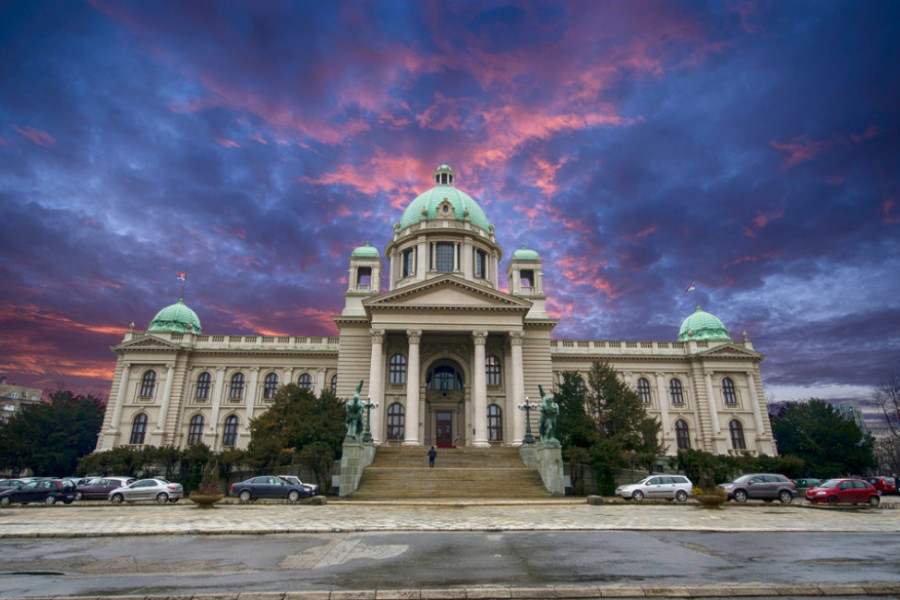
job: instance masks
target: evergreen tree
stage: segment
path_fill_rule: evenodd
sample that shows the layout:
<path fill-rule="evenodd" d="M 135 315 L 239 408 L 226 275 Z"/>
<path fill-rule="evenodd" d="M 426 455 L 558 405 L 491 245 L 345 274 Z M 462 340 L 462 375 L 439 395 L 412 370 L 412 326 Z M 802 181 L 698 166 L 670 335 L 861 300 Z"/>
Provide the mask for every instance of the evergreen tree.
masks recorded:
<path fill-rule="evenodd" d="M 79 458 L 94 451 L 102 423 L 104 407 L 101 401 L 91 396 L 74 395 L 69 391 L 58 391 L 50 396 L 50 401 L 26 406 L 12 416 L 8 424 L 0 430 L 0 465 L 16 474 L 30 468 L 35 475 L 50 476 L 74 475 Z"/>
<path fill-rule="evenodd" d="M 872 436 L 864 436 L 855 422 L 842 416 L 833 406 L 819 399 L 811 399 L 805 402 L 790 404 L 783 410 L 780 416 L 772 420 L 772 426 L 779 454 L 796 456 L 804 461 L 806 475 L 811 477 L 827 478 L 842 475 L 863 475 L 876 465 L 873 452 L 874 442 Z"/>

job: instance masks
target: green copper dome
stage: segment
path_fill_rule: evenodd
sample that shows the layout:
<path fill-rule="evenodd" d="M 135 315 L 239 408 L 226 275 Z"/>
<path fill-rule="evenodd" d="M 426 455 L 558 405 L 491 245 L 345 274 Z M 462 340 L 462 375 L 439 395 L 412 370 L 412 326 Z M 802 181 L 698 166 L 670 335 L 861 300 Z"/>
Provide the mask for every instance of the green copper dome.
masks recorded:
<path fill-rule="evenodd" d="M 696 311 L 684 320 L 681 326 L 678 336 L 678 341 L 699 340 L 716 340 L 720 339 L 729 340 L 730 338 L 728 331 L 720 320 L 715 316 L 702 310 L 698 305 Z"/>
<path fill-rule="evenodd" d="M 361 246 L 354 249 L 352 253 L 352 257 L 363 258 L 378 258 L 379 256 L 378 250 L 367 243 L 363 246 Z"/>
<path fill-rule="evenodd" d="M 513 253 L 513 258 L 517 260 L 532 261 L 539 261 L 539 256 L 537 252 L 533 250 L 526 249 L 524 245 Z"/>
<path fill-rule="evenodd" d="M 454 186 L 455 174 L 448 165 L 443 164 L 434 171 L 434 181 L 437 185 L 419 196 L 406 208 L 399 224 L 400 230 L 424 220 L 428 221 L 438 217 L 438 208 L 446 199 L 451 208 L 454 218 L 459 221 L 466 221 L 486 231 L 490 231 L 490 224 L 484 212 L 471 197 Z"/>
<path fill-rule="evenodd" d="M 164 332 L 189 332 L 188 325 L 191 325 L 190 332 L 196 334 L 201 334 L 202 328 L 199 319 L 195 312 L 184 303 L 183 299 L 179 299 L 177 303 L 170 305 L 159 311 L 150 323 L 147 330 L 149 332 L 157 331 Z"/>

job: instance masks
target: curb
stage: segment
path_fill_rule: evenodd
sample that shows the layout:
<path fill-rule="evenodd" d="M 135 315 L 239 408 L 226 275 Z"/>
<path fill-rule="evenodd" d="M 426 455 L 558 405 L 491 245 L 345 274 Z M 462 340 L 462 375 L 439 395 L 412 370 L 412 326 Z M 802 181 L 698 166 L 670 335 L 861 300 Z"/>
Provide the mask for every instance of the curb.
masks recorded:
<path fill-rule="evenodd" d="M 900 583 L 875 583 L 820 585 L 776 585 L 760 583 L 733 583 L 714 585 L 640 586 L 624 585 L 594 586 L 520 587 L 475 587 L 375 590 L 337 590 L 234 593 L 230 594 L 196 594 L 73 596 L 51 596 L 39 600 L 311 600 L 549 600 L 564 599 L 573 600 L 597 598 L 736 598 L 785 596 L 800 597 L 825 597 L 830 596 L 851 597 L 900 596 Z M 20 600 L 38 600 L 32 598 Z"/>

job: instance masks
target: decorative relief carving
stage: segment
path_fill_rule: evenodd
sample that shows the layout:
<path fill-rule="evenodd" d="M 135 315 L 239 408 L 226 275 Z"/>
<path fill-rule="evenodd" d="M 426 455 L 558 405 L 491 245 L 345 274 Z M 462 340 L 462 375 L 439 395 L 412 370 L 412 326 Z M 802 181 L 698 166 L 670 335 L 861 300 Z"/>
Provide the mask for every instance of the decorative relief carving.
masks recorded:
<path fill-rule="evenodd" d="M 472 334 L 475 345 L 479 345 L 483 346 L 485 344 L 487 337 L 487 331 L 473 331 Z"/>
<path fill-rule="evenodd" d="M 521 346 L 523 342 L 524 336 L 525 335 L 521 332 L 514 331 L 509 333 L 509 340 L 511 345 L 516 346 Z"/>
<path fill-rule="evenodd" d="M 406 331 L 408 338 L 410 344 L 420 344 L 422 334 L 422 330 L 418 329 L 411 329 Z"/>
<path fill-rule="evenodd" d="M 380 329 L 370 329 L 371 340 L 372 344 L 382 344 L 384 340 L 385 335 L 385 331 Z"/>

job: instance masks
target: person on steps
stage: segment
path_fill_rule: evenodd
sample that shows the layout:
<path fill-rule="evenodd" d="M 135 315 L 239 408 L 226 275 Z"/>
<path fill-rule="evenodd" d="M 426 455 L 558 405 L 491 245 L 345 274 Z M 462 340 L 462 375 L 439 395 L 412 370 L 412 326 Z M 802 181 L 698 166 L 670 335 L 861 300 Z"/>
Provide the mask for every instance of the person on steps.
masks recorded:
<path fill-rule="evenodd" d="M 432 469 L 434 466 L 435 460 L 437 453 L 434 446 L 432 446 L 427 454 L 427 455 L 429 459 L 429 465 Z"/>

